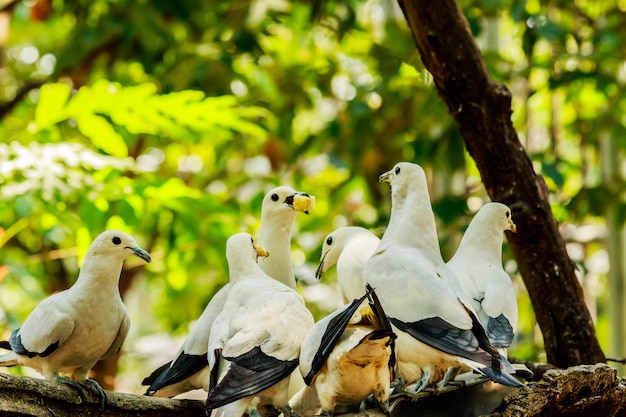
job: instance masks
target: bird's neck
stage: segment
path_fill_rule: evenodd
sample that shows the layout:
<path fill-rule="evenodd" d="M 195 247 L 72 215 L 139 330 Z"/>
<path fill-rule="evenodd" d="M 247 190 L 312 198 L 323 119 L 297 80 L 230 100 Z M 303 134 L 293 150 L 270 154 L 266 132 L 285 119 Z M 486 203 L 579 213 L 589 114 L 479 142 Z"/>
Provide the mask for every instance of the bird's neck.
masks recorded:
<path fill-rule="evenodd" d="M 256 279 L 261 276 L 258 265 L 252 260 L 245 260 L 234 263 L 229 263 L 229 274 L 231 278 L 231 285 L 242 280 L 252 278 Z"/>
<path fill-rule="evenodd" d="M 119 281 L 121 273 L 123 261 L 100 258 L 88 255 L 83 262 L 78 278 L 73 287 L 93 287 L 99 292 L 113 290 L 119 292 Z"/>
<path fill-rule="evenodd" d="M 495 227 L 487 228 L 478 224 L 471 223 L 464 234 L 458 248 L 457 253 L 474 258 L 480 258 L 496 264 L 502 264 L 502 246 L 504 237 L 502 231 Z"/>
<path fill-rule="evenodd" d="M 441 255 L 438 238 L 434 214 L 431 207 L 428 193 L 419 193 L 413 192 L 406 195 L 392 192 L 392 209 L 389 224 L 383 236 L 383 241 L 393 240 L 395 244 L 399 244 L 420 249 L 430 258 L 436 260 L 441 259 Z"/>
<path fill-rule="evenodd" d="M 262 218 L 258 241 L 269 253 L 269 257 L 259 258 L 259 265 L 263 271 L 271 277 L 293 289 L 297 288 L 291 258 L 291 238 L 293 223 L 297 212 L 286 214 L 280 218 Z"/>

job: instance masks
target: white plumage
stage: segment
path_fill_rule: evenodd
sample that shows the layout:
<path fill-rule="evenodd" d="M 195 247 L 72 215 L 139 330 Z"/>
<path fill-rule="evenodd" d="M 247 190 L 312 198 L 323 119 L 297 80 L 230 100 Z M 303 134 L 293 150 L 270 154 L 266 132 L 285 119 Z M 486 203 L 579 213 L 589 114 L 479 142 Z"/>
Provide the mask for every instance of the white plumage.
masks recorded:
<path fill-rule="evenodd" d="M 259 400 L 255 406 L 261 414 L 277 409 L 289 414 L 288 399 L 289 376 L 297 368 L 301 345 L 313 323 L 313 318 L 302 298 L 296 291 L 273 279 L 261 270 L 256 262 L 257 255 L 250 234 L 240 233 L 229 238 L 226 251 L 229 267 L 231 287 L 222 312 L 215 318 L 209 339 L 209 366 L 211 370 L 211 383 L 206 405 L 213 417 L 237 417 L 243 415 L 253 399 Z"/>
<path fill-rule="evenodd" d="M 454 256 L 449 260 L 447 264 L 457 277 L 464 291 L 471 299 L 480 321 L 484 328 L 491 343 L 503 353 L 513 340 L 518 318 L 518 309 L 514 286 L 509 276 L 502 267 L 502 247 L 505 230 L 516 232 L 516 227 L 511 218 L 511 211 L 506 205 L 495 202 L 490 202 L 482 206 L 469 225 Z"/>
<path fill-rule="evenodd" d="M 149 376 L 143 380 L 142 385 L 149 385 L 145 394 L 162 397 L 172 397 L 196 389 L 208 390 L 209 372 L 207 357 L 209 336 L 213 322 L 223 308 L 231 286 L 227 284 L 215 294 L 194 326 L 173 360 L 157 369 Z M 262 204 L 258 244 L 269 252 L 270 256 L 259 261 L 260 268 L 273 278 L 293 289 L 297 288 L 291 260 L 290 248 L 293 224 L 299 210 L 306 212 L 314 207 L 314 197 L 285 186 L 279 186 L 265 194 Z"/>
<path fill-rule="evenodd" d="M 302 345 L 299 369 L 308 385 L 290 399 L 290 404 L 296 413 L 303 415 L 332 415 L 336 405 L 348 405 L 359 403 L 372 394 L 386 411 L 390 394 L 390 384 L 393 373 L 393 343 L 395 336 L 378 300 L 372 290 L 369 294 L 372 300 L 366 304 L 366 295 L 339 309 L 317 322 L 313 327 Z"/>
<path fill-rule="evenodd" d="M 72 381 L 83 383 L 87 380 L 89 372 L 97 361 L 111 357 L 118 353 L 128 333 L 130 320 L 120 295 L 118 285 L 124 259 L 134 254 L 149 263 L 151 259 L 147 252 L 140 248 L 132 237 L 125 233 L 113 229 L 102 233 L 92 242 L 85 256 L 76 283 L 68 289 L 50 296 L 41 302 L 31 313 L 21 327 L 12 333 L 9 342 L 11 353 L 0 356 L 0 366 L 24 365 L 33 368 L 42 374 L 44 378 L 51 381 L 61 375 Z"/>
<path fill-rule="evenodd" d="M 380 240 L 376 235 L 364 228 L 355 226 L 346 226 L 337 229 L 326 236 L 324 241 L 319 265 L 316 272 L 316 278 L 321 278 L 322 274 L 334 265 L 337 264 L 337 278 L 342 295 L 344 303 L 360 298 L 365 292 L 365 287 L 362 275 L 364 265 L 378 247 Z"/>
<path fill-rule="evenodd" d="M 391 186 L 392 209 L 389 224 L 375 253 L 366 264 L 364 270 L 364 281 L 375 288 L 398 337 L 396 341 L 397 369 L 398 375 L 405 384 L 420 381 L 419 390 L 427 384 L 429 370 L 442 370 L 464 364 L 485 374 L 496 381 L 515 386 L 522 385 L 517 380 L 501 370 L 501 363 L 505 363 L 506 369 L 512 371 L 512 367 L 489 343 L 482 328 L 475 316 L 468 298 L 463 292 L 455 276 L 443 261 L 439 247 L 434 216 L 431 205 L 424 171 L 419 165 L 403 162 L 398 164 L 390 171 L 380 176 L 380 180 L 390 182 Z"/>

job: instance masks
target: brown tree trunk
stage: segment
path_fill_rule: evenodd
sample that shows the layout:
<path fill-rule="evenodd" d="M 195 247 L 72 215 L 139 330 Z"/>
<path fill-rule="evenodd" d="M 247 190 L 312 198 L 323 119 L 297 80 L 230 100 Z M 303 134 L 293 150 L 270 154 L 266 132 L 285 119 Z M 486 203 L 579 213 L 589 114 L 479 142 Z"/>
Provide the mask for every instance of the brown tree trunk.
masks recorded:
<path fill-rule="evenodd" d="M 518 229 L 518 234 L 507 236 L 530 296 L 543 337 L 548 361 L 558 367 L 605 362 L 605 357 L 596 338 L 592 320 L 583 300 L 582 290 L 574 274 L 574 265 L 568 256 L 550 208 L 547 187 L 542 177 L 536 174 L 511 122 L 511 94 L 506 87 L 494 81 L 489 75 L 462 11 L 454 0 L 440 0 L 436 2 L 426 2 L 398 0 L 408 22 L 425 67 L 433 76 L 440 97 L 445 101 L 463 136 L 467 148 L 477 165 L 490 198 L 511 206 Z"/>

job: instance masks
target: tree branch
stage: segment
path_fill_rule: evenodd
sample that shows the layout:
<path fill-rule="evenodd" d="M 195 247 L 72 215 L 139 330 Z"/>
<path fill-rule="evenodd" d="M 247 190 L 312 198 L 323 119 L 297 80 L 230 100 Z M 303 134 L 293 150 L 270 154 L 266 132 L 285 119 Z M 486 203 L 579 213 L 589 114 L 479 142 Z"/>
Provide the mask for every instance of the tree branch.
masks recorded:
<path fill-rule="evenodd" d="M 626 399 L 626 384 L 624 379 L 617 377 L 616 370 L 603 363 L 595 365 L 585 365 L 572 367 L 566 370 L 550 370 L 545 373 L 541 381 L 532 383 L 505 397 L 501 405 L 490 417 L 507 417 L 572 416 L 601 417 L 624 416 L 624 406 Z"/>
<path fill-rule="evenodd" d="M 157 398 L 129 394 L 106 392 L 107 400 L 103 410 L 100 407 L 100 399 L 95 395 L 88 394 L 83 402 L 75 389 L 68 385 L 60 383 L 53 383 L 40 379 L 0 374 L 0 414 L 15 417 L 35 416 L 40 417 L 72 417 L 84 415 L 96 416 L 101 415 L 109 417 L 127 417 L 141 415 L 148 415 L 152 417 L 205 417 L 204 402 L 195 400 L 180 400 Z"/>
<path fill-rule="evenodd" d="M 12 13 L 14 9 L 20 1 L 21 0 L 12 0 L 3 4 L 0 8 L 0 13 Z"/>
<path fill-rule="evenodd" d="M 543 178 L 535 173 L 531 161 L 519 140 L 511 121 L 511 94 L 506 87 L 494 81 L 489 75 L 464 15 L 454 0 L 441 0 L 435 3 L 398 0 L 408 22 L 425 67 L 433 76 L 439 94 L 458 124 L 467 148 L 477 165 L 487 192 L 491 199 L 510 205 L 518 230 L 517 234 L 506 235 L 529 293 L 544 339 L 548 362 L 563 368 L 583 363 L 592 364 L 606 360 L 596 338 L 593 322 L 583 300 L 582 291 L 574 272 L 575 266 L 568 256 L 550 207 L 548 190 Z"/>
<path fill-rule="evenodd" d="M 19 88 L 13 99 L 9 101 L 0 104 L 0 120 L 4 119 L 5 116 L 11 112 L 16 105 L 20 103 L 27 94 L 31 91 L 40 87 L 48 81 L 46 80 L 29 80 Z"/>

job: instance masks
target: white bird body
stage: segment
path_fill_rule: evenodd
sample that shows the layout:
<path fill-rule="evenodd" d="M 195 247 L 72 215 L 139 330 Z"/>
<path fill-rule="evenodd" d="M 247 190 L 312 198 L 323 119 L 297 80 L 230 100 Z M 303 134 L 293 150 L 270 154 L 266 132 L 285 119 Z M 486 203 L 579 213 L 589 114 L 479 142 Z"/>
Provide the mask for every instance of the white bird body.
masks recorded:
<path fill-rule="evenodd" d="M 256 406 L 260 411 L 268 407 L 284 410 L 288 402 L 289 377 L 297 367 L 301 344 L 312 326 L 314 321 L 302 298 L 296 291 L 273 279 L 261 270 L 256 261 L 256 254 L 249 235 L 244 232 L 231 236 L 227 244 L 227 254 L 231 283 L 231 288 L 223 310 L 214 321 L 208 344 L 209 366 L 212 370 L 212 382 L 207 399 L 207 409 L 212 411 L 211 416 L 237 417 L 243 415 L 254 398 L 258 400 Z"/>
<path fill-rule="evenodd" d="M 15 365 L 25 365 L 37 370 L 48 380 L 53 380 L 58 376 L 65 376 L 74 381 L 83 382 L 87 379 L 88 373 L 97 361 L 113 356 L 119 351 L 129 330 L 130 320 L 120 295 L 118 285 L 123 262 L 126 257 L 136 255 L 149 262 L 151 258 L 143 249 L 139 248 L 132 237 L 122 232 L 111 230 L 102 233 L 94 240 L 85 257 L 77 281 L 71 288 L 53 295 L 42 301 L 29 316 L 20 329 L 14 331 L 9 342 L 14 352 L 0 356 L 0 366 Z"/>
<path fill-rule="evenodd" d="M 397 335 L 396 344 L 397 369 L 398 375 L 403 381 L 411 383 L 421 379 L 424 368 L 434 373 L 430 377 L 435 378 L 435 369 L 445 369 L 453 364 L 458 364 L 462 359 L 456 355 L 452 355 L 423 342 L 404 330 L 397 328 L 396 320 L 405 323 L 416 323 L 427 319 L 440 318 L 455 328 L 469 331 L 473 324 L 467 312 L 444 281 L 437 276 L 435 266 L 419 252 L 410 248 L 390 246 L 381 243 L 380 249 L 367 265 L 365 277 L 370 285 L 378 285 L 376 290 L 388 316 L 393 319 L 394 331 Z M 478 348 L 478 344 L 469 342 L 469 346 L 462 346 L 462 342 L 451 339 L 452 347 L 460 350 L 469 349 L 468 354 Z M 408 277 L 419 277 L 420 281 Z M 424 274 L 430 270 L 434 274 Z M 397 262 L 393 260 L 411 260 Z M 379 279 L 368 277 L 384 277 Z M 386 281 L 385 285 L 378 281 Z M 433 325 L 439 326 L 440 322 Z"/>
<path fill-rule="evenodd" d="M 477 319 L 469 298 L 463 292 L 457 279 L 443 261 L 439 247 L 434 216 L 431 205 L 424 171 L 419 165 L 408 163 L 398 163 L 392 170 L 382 175 L 380 179 L 391 183 L 392 208 L 389 224 L 376 251 L 364 267 L 364 280 L 375 289 L 398 337 L 396 341 L 397 365 L 398 376 L 407 384 L 421 379 L 423 371 L 440 371 L 463 364 L 497 379 L 500 377 L 500 369 L 491 370 L 492 354 L 499 355 L 489 343 Z M 520 384 L 507 374 L 503 379 L 510 384 Z"/>
<path fill-rule="evenodd" d="M 516 227 L 511 218 L 511 211 L 505 204 L 491 202 L 484 205 L 475 216 L 468 227 L 455 254 L 447 263 L 457 277 L 463 290 L 471 298 L 480 321 L 485 329 L 491 343 L 498 348 L 507 348 L 511 344 L 517 324 L 518 316 L 518 309 L 515 290 L 512 281 L 502 266 L 502 246 L 505 229 L 515 233 Z"/>
<path fill-rule="evenodd" d="M 208 391 L 210 370 L 207 363 L 208 342 L 210 330 L 215 319 L 223 309 L 230 287 L 227 283 L 213 296 L 203 312 L 194 325 L 189 334 L 176 354 L 173 361 L 162 366 L 156 370 L 141 383 L 150 386 L 145 394 L 159 397 L 170 398 L 183 393 L 197 389 Z"/>
<path fill-rule="evenodd" d="M 337 278 L 344 303 L 348 303 L 352 300 L 360 298 L 365 292 L 365 287 L 362 275 L 364 265 L 378 247 L 380 240 L 377 236 L 365 228 L 354 226 L 347 226 L 336 229 L 325 237 L 319 266 L 316 273 L 317 278 L 321 278 L 322 274 L 332 266 L 337 264 Z"/>
<path fill-rule="evenodd" d="M 220 289 L 210 301 L 171 363 L 166 364 L 156 370 L 141 383 L 149 386 L 145 394 L 160 397 L 172 397 L 196 389 L 208 389 L 209 377 L 209 369 L 207 361 L 208 341 L 214 320 L 223 309 L 231 287 L 230 282 Z M 290 253 L 292 228 L 299 209 L 306 212 L 314 207 L 314 197 L 285 186 L 279 186 L 265 194 L 262 205 L 261 218 L 258 243 L 271 255 L 259 261 L 260 268 L 273 278 L 292 289 L 297 288 Z"/>
<path fill-rule="evenodd" d="M 364 304 L 366 296 L 364 295 L 351 303 L 339 309 L 317 322 L 310 331 L 302 345 L 299 369 L 308 385 L 289 400 L 295 412 L 301 415 L 331 415 L 337 405 L 348 405 L 358 403 L 366 399 L 371 393 L 383 405 L 389 400 L 393 363 L 393 342 L 395 338 L 390 325 L 377 299 L 373 303 L 374 307 Z"/>

